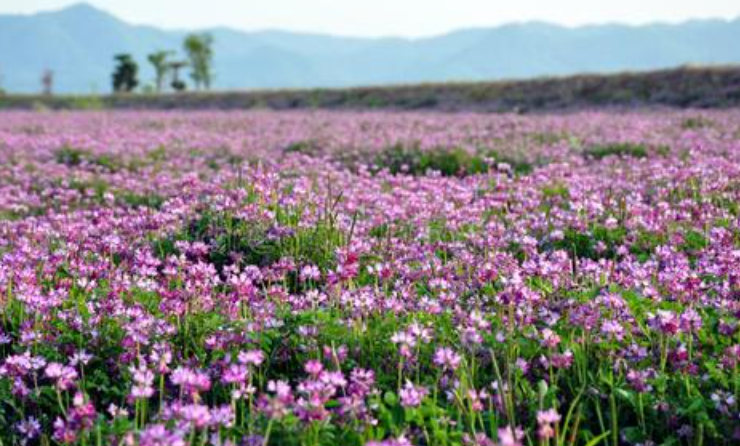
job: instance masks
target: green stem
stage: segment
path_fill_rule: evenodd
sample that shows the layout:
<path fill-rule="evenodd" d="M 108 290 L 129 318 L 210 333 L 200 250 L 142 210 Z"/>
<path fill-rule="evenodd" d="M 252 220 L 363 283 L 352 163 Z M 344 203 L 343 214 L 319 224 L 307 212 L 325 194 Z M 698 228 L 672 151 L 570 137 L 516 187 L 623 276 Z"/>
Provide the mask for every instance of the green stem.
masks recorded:
<path fill-rule="evenodd" d="M 614 395 L 613 390 L 609 398 L 610 410 L 611 414 L 612 432 L 612 440 L 613 446 L 619 446 L 618 439 L 619 439 L 618 430 L 618 418 L 616 400 L 615 393 Z"/>

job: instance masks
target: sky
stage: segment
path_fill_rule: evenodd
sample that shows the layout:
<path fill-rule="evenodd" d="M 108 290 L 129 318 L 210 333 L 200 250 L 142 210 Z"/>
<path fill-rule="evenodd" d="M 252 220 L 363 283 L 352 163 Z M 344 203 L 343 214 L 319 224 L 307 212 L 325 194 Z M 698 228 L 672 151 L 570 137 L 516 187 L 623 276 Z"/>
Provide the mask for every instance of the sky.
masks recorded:
<path fill-rule="evenodd" d="M 166 28 L 203 28 L 217 26 L 227 26 L 244 30 L 278 29 L 350 36 L 389 36 L 418 37 L 436 35 L 460 28 L 493 26 L 513 22 L 540 20 L 571 26 L 612 22 L 642 24 L 656 21 L 674 23 L 696 18 L 735 18 L 740 16 L 740 0 L 626 0 L 610 1 L 588 0 L 206 0 L 89 0 L 88 2 L 132 23 L 153 25 Z M 29 13 L 62 8 L 80 0 L 0 0 L 0 13 Z"/>

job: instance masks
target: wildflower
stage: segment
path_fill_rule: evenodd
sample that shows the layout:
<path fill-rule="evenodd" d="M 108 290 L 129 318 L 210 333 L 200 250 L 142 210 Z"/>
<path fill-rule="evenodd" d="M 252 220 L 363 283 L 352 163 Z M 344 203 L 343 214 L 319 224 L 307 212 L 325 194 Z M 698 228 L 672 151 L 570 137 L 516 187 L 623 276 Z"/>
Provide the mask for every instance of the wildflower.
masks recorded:
<path fill-rule="evenodd" d="M 208 407 L 201 404 L 194 403 L 185 405 L 177 406 L 174 409 L 175 416 L 179 419 L 189 424 L 192 428 L 201 429 L 210 425 L 212 421 L 212 416 Z"/>
<path fill-rule="evenodd" d="M 187 393 L 195 394 L 209 390 L 211 385 L 210 377 L 203 372 L 182 367 L 179 367 L 173 371 L 170 379 L 172 383 L 180 387 Z"/>
<path fill-rule="evenodd" d="M 411 357 L 413 354 L 413 350 L 416 345 L 416 338 L 412 335 L 406 332 L 398 332 L 391 337 L 391 342 L 399 346 L 399 352 L 401 356 L 406 357 Z"/>
<path fill-rule="evenodd" d="M 239 353 L 238 358 L 239 362 L 243 364 L 257 367 L 261 365 L 265 359 L 264 351 L 259 350 L 252 350 L 248 351 Z"/>
<path fill-rule="evenodd" d="M 616 218 L 612 217 L 608 217 L 605 221 L 604 226 L 608 229 L 616 229 L 618 226 L 618 221 Z"/>
<path fill-rule="evenodd" d="M 503 428 L 499 428 L 498 432 L 498 436 L 499 446 L 522 446 L 522 441 L 524 438 L 524 432 L 522 429 L 509 426 Z"/>
<path fill-rule="evenodd" d="M 437 365 L 449 370 L 453 371 L 457 369 L 462 361 L 462 357 L 450 348 L 445 347 L 441 347 L 436 350 L 433 361 Z"/>
<path fill-rule="evenodd" d="M 621 341 L 624 337 L 624 329 L 622 325 L 618 321 L 612 320 L 608 320 L 603 322 L 601 329 L 602 333 L 603 333 L 609 337 Z"/>
<path fill-rule="evenodd" d="M 49 363 L 46 367 L 45 374 L 49 379 L 55 380 L 55 386 L 60 390 L 66 390 L 72 387 L 78 376 L 76 371 L 72 368 L 58 363 Z"/>
<path fill-rule="evenodd" d="M 371 393 L 375 384 L 375 373 L 371 370 L 367 370 L 359 368 L 354 368 L 350 374 L 350 382 L 347 390 L 349 394 L 361 397 L 366 396 Z"/>
<path fill-rule="evenodd" d="M 538 434 L 540 438 L 546 440 L 554 437 L 555 433 L 555 425 L 561 421 L 561 417 L 556 410 L 554 408 L 537 412 Z"/>
<path fill-rule="evenodd" d="M 543 366 L 547 367 L 551 366 L 557 369 L 567 369 L 571 367 L 573 360 L 573 353 L 569 350 L 562 353 L 555 353 L 550 356 L 549 360 L 543 356 L 542 358 Z"/>
<path fill-rule="evenodd" d="M 490 396 L 486 390 L 477 391 L 474 389 L 469 389 L 467 393 L 468 399 L 470 403 L 471 409 L 476 412 L 481 412 L 484 408 L 483 400 L 484 401 Z"/>
<path fill-rule="evenodd" d="M 409 381 L 407 381 L 404 387 L 400 391 L 401 406 L 406 407 L 418 407 L 428 392 L 427 388 L 416 386 Z"/>
<path fill-rule="evenodd" d="M 314 360 L 308 360 L 304 367 L 306 372 L 310 374 L 311 376 L 318 377 L 323 370 L 323 365 L 320 361 Z"/>
<path fill-rule="evenodd" d="M 648 392 L 652 391 L 652 386 L 647 383 L 647 379 L 652 375 L 650 371 L 629 370 L 626 377 L 629 384 L 638 392 Z"/>
<path fill-rule="evenodd" d="M 542 345 L 548 348 L 554 348 L 558 346 L 561 341 L 560 336 L 548 328 L 542 329 Z"/>
<path fill-rule="evenodd" d="M 155 377 L 153 372 L 149 370 L 143 362 L 137 367 L 131 367 L 130 370 L 134 384 L 131 391 L 131 397 L 135 399 L 145 399 L 151 397 L 154 393 L 153 383 Z"/>
<path fill-rule="evenodd" d="M 371 441 L 365 444 L 365 446 L 413 446 L 411 442 L 403 435 L 401 437 L 388 439 L 380 442 L 375 441 Z"/>
<path fill-rule="evenodd" d="M 75 353 L 70 359 L 70 363 L 72 366 L 83 365 L 87 365 L 92 358 L 92 355 L 88 354 L 84 349 L 80 351 Z"/>
<path fill-rule="evenodd" d="M 276 419 L 284 417 L 288 415 L 294 402 L 294 398 L 291 387 L 285 381 L 270 381 L 267 387 L 269 392 L 273 393 L 273 396 L 263 395 L 259 396 L 257 408 L 263 413 L 266 414 L 269 418 Z"/>
<path fill-rule="evenodd" d="M 16 430 L 23 438 L 27 442 L 36 438 L 41 434 L 41 425 L 39 420 L 32 416 L 28 418 L 21 421 L 16 424 Z"/>
<path fill-rule="evenodd" d="M 70 426 L 61 418 L 57 417 L 53 424 L 53 434 L 52 438 L 56 441 L 63 444 L 70 444 L 76 442 L 77 438 L 77 433 L 74 428 Z"/>
<path fill-rule="evenodd" d="M 116 418 L 128 418 L 129 414 L 128 410 L 124 408 L 120 408 L 116 405 L 111 403 L 108 408 L 107 411 L 110 416 L 115 419 Z"/>
<path fill-rule="evenodd" d="M 477 433 L 474 435 L 466 434 L 463 435 L 463 444 L 466 446 L 496 446 L 495 442 L 489 438 L 485 433 Z"/>
<path fill-rule="evenodd" d="M 234 384 L 243 383 L 246 381 L 249 374 L 249 370 L 246 366 L 239 364 L 229 364 L 223 371 L 221 375 L 221 381 L 226 384 Z"/>
<path fill-rule="evenodd" d="M 522 373 L 526 375 L 529 370 L 529 364 L 525 359 L 521 358 L 517 358 L 515 362 L 516 368 L 519 369 Z"/>
<path fill-rule="evenodd" d="M 665 310 L 658 310 L 656 315 L 649 315 L 648 319 L 650 326 L 654 329 L 669 335 L 674 335 L 679 332 L 680 324 L 679 320 L 673 312 Z"/>
<path fill-rule="evenodd" d="M 183 433 L 177 430 L 171 431 L 163 424 L 156 424 L 149 426 L 140 433 L 139 440 L 139 446 L 184 446 L 187 444 Z"/>
<path fill-rule="evenodd" d="M 318 281 L 321 277 L 321 273 L 318 267 L 314 265 L 308 265 L 301 268 L 300 276 L 301 280 L 306 281 L 310 280 L 314 281 Z"/>
<path fill-rule="evenodd" d="M 680 324 L 681 330 L 687 333 L 693 333 L 697 332 L 701 329 L 702 325 L 702 318 L 696 310 L 692 308 L 688 308 L 681 314 L 680 319 Z"/>

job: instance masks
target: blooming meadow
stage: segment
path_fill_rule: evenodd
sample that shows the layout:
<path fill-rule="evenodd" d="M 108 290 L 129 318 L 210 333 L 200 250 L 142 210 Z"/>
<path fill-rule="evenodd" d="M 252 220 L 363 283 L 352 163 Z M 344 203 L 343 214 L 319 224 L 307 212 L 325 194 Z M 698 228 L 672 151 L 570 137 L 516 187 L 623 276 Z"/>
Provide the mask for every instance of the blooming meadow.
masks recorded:
<path fill-rule="evenodd" d="M 195 112 L 3 113 L 0 117 L 0 445 L 341 445 L 400 446 L 731 445 L 740 440 L 740 112 L 593 112 L 533 116 L 415 113 Z"/>

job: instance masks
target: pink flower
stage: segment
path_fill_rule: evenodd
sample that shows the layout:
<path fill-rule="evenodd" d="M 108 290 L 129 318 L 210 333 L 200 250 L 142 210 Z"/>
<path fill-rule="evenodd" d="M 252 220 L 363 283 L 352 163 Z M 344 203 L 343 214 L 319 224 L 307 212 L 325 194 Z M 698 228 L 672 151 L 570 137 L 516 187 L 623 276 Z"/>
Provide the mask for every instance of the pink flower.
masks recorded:
<path fill-rule="evenodd" d="M 538 434 L 541 439 L 548 439 L 554 437 L 555 433 L 554 425 L 558 423 L 561 419 L 561 417 L 555 409 L 553 408 L 543 411 L 539 411 L 537 414 L 537 420 L 539 428 Z"/>
<path fill-rule="evenodd" d="M 185 446 L 186 442 L 184 438 L 184 433 L 176 430 L 172 431 L 168 430 L 163 424 L 155 424 L 144 429 L 139 436 L 139 446 Z"/>
<path fill-rule="evenodd" d="M 400 391 L 401 405 L 404 407 L 418 407 L 428 392 L 427 388 L 416 386 L 409 381 L 407 381 L 404 387 Z"/>
<path fill-rule="evenodd" d="M 172 383 L 181 387 L 186 392 L 194 394 L 201 392 L 204 392 L 210 389 L 211 383 L 210 379 L 207 374 L 200 371 L 182 367 L 179 367 L 173 371 L 170 379 Z"/>
<path fill-rule="evenodd" d="M 131 397 L 134 399 L 145 399 L 151 397 L 154 393 L 154 388 L 152 387 L 155 377 L 153 372 L 146 368 L 146 366 L 143 362 L 137 367 L 131 367 L 130 370 L 134 384 L 131 391 Z"/>
<path fill-rule="evenodd" d="M 267 390 L 275 395 L 270 396 L 263 394 L 258 400 L 258 409 L 270 418 L 277 419 L 287 416 L 290 412 L 294 403 L 294 398 L 291 387 L 285 382 L 281 381 L 269 381 Z"/>
<path fill-rule="evenodd" d="M 674 335 L 679 332 L 680 324 L 679 320 L 673 312 L 666 310 L 658 310 L 656 315 L 650 315 L 648 319 L 651 327 L 668 335 Z"/>
<path fill-rule="evenodd" d="M 317 377 L 323 370 L 323 365 L 320 361 L 316 360 L 308 360 L 304 367 L 306 372 L 315 377 Z"/>
<path fill-rule="evenodd" d="M 223 371 L 221 377 L 221 381 L 226 384 L 233 384 L 244 383 L 247 379 L 249 372 L 248 368 L 246 366 L 239 364 L 229 364 Z"/>
<path fill-rule="evenodd" d="M 499 446 L 522 446 L 521 442 L 524 438 L 524 431 L 519 428 L 514 428 L 510 426 L 498 429 L 498 436 Z"/>
<path fill-rule="evenodd" d="M 561 340 L 560 336 L 548 328 L 542 329 L 542 345 L 548 348 L 555 348 L 560 344 Z"/>
<path fill-rule="evenodd" d="M 239 362 L 246 365 L 259 366 L 264 362 L 265 358 L 265 354 L 260 350 L 252 350 L 248 351 L 239 353 L 238 358 Z"/>
<path fill-rule="evenodd" d="M 447 369 L 455 371 L 459 366 L 462 360 L 462 357 L 450 348 L 443 347 L 437 349 L 434 356 L 433 360 L 435 364 Z"/>
<path fill-rule="evenodd" d="M 46 366 L 45 375 L 49 378 L 56 381 L 55 385 L 60 390 L 66 390 L 72 387 L 78 376 L 76 371 L 72 368 L 58 363 L 50 363 Z"/>

